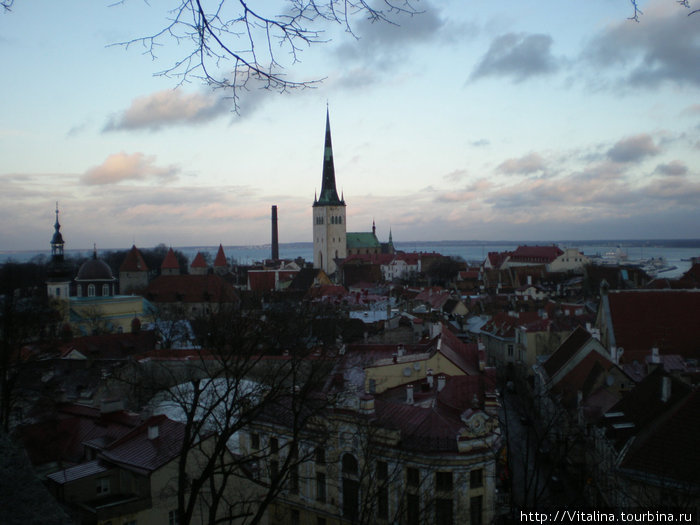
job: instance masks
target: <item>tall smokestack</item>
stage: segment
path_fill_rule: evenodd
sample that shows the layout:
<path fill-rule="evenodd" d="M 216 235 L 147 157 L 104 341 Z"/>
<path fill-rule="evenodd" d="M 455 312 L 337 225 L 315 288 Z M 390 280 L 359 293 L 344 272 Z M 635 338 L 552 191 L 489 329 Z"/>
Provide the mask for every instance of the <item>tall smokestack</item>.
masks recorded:
<path fill-rule="evenodd" d="M 273 204 L 272 208 L 271 227 L 271 259 L 275 261 L 279 259 L 278 227 L 277 206 Z"/>

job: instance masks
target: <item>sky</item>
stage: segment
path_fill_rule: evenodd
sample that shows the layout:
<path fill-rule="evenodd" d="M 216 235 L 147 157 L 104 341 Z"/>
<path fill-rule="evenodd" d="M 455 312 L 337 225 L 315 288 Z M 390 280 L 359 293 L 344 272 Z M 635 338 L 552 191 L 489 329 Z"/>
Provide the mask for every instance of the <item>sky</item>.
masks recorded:
<path fill-rule="evenodd" d="M 348 231 L 369 231 L 374 220 L 381 242 L 392 232 L 394 241 L 700 238 L 700 19 L 673 0 L 639 2 L 643 13 L 635 23 L 628 0 L 551 1 L 421 0 L 412 3 L 421 12 L 413 16 L 394 15 L 393 24 L 371 23 L 361 16 L 351 19 L 353 35 L 337 25 L 319 24 L 321 43 L 300 47 L 294 63 L 286 49 L 273 44 L 279 72 L 292 81 L 322 80 L 311 87 L 279 93 L 252 82 L 239 95 L 237 112 L 229 91 L 212 88 L 197 79 L 158 74 L 188 55 L 187 41 L 159 40 L 153 57 L 138 41 L 129 47 L 114 44 L 154 34 L 165 28 L 178 1 L 106 0 L 16 0 L 11 12 L 0 13 L 0 54 L 3 58 L 0 118 L 0 250 L 49 250 L 57 201 L 66 249 L 149 247 L 161 243 L 174 246 L 257 245 L 270 243 L 270 206 L 278 205 L 280 242 L 311 242 L 313 193 L 320 191 L 326 109 L 330 114 L 337 186 L 346 200 Z M 249 1 L 250 5 L 283 14 L 285 1 Z M 228 75 L 234 65 L 224 61 L 218 71 Z M 230 41 L 231 49 L 245 49 L 245 41 Z M 266 46 L 256 46 L 262 60 Z"/>

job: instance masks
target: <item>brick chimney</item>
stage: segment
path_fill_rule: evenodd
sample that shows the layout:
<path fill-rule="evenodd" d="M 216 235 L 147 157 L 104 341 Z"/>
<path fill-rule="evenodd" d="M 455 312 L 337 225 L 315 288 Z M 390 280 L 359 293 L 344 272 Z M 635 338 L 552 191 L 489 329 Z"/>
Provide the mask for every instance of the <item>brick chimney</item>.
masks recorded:
<path fill-rule="evenodd" d="M 278 225 L 277 206 L 273 204 L 271 212 L 272 213 L 271 220 L 271 259 L 275 261 L 279 260 L 279 250 L 278 229 Z"/>

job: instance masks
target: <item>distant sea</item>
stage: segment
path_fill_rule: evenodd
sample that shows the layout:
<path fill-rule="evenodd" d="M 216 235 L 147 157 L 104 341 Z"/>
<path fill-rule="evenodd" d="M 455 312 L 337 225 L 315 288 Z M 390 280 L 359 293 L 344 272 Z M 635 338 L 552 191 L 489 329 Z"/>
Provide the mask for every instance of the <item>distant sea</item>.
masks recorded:
<path fill-rule="evenodd" d="M 513 250 L 520 245 L 549 245 L 554 244 L 562 248 L 570 247 L 578 249 L 588 256 L 603 255 L 619 248 L 632 260 L 664 257 L 674 269 L 661 273 L 660 276 L 672 278 L 679 276 L 690 268 L 690 257 L 700 257 L 700 238 L 689 240 L 604 240 L 582 241 L 539 241 L 525 242 L 503 241 L 430 241 L 398 242 L 394 243 L 396 249 L 408 252 L 434 252 L 450 256 L 458 256 L 467 261 L 482 263 L 489 252 L 499 252 Z M 238 264 L 248 264 L 270 258 L 271 254 L 270 244 L 251 246 L 223 246 L 228 259 Z M 300 257 L 309 262 L 313 260 L 313 243 L 280 243 L 280 257 L 284 259 L 295 259 Z M 10 260 L 21 262 L 27 262 L 37 256 L 43 255 L 48 257 L 50 253 L 48 249 L 43 251 L 20 251 L 0 250 L 0 264 Z M 219 246 L 183 246 L 174 248 L 183 252 L 191 262 L 198 251 L 210 253 L 213 261 Z M 66 255 L 77 256 L 89 256 L 93 251 L 89 250 L 66 250 Z"/>

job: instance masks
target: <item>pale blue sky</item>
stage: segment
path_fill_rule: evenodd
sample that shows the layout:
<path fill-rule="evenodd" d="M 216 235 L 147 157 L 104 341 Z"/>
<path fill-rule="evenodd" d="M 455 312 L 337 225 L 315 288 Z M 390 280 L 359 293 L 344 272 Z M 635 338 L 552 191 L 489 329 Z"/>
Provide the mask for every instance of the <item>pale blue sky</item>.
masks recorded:
<path fill-rule="evenodd" d="M 326 78 L 317 88 L 283 95 L 254 89 L 241 98 L 240 115 L 231 112 L 231 102 L 195 82 L 176 88 L 176 80 L 153 75 L 178 57 L 175 44 L 161 48 L 155 62 L 136 46 L 128 50 L 108 44 L 151 33 L 163 27 L 169 3 L 131 0 L 109 8 L 112 1 L 89 0 L 65 2 L 16 0 L 12 13 L 0 14 L 0 51 L 3 57 L 3 96 L 0 100 L 0 178 L 2 182 L 0 249 L 43 249 L 51 238 L 54 202 L 59 200 L 64 236 L 69 248 L 149 246 L 162 242 L 173 246 L 268 243 L 270 206 L 278 204 L 281 242 L 310 241 L 312 195 L 320 188 L 326 100 L 330 105 L 337 183 L 346 196 L 349 230 L 368 230 L 375 219 L 381 240 L 392 228 L 394 240 L 494 239 L 526 240 L 700 237 L 700 16 L 689 17 L 673 0 L 647 1 L 639 23 L 627 20 L 632 8 L 626 0 L 507 2 L 422 0 L 415 3 L 424 13 L 395 27 L 356 22 L 357 41 L 335 27 L 328 30 L 329 43 L 303 51 L 300 62 L 285 69 L 295 79 Z"/>

